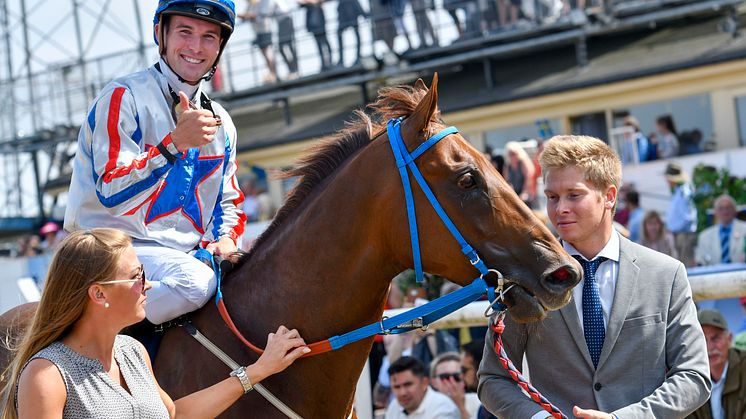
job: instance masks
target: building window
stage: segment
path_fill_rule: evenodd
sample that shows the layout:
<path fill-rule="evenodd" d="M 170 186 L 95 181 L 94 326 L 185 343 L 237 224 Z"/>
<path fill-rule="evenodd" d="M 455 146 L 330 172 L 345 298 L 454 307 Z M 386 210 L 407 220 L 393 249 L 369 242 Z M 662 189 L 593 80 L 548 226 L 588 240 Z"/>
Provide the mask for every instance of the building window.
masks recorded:
<path fill-rule="evenodd" d="M 736 110 L 738 122 L 738 126 L 740 141 L 741 146 L 746 146 L 746 96 L 739 96 L 735 98 Z"/>
<path fill-rule="evenodd" d="M 717 148 L 715 143 L 711 103 L 709 94 L 701 94 L 664 101 L 637 105 L 626 108 L 613 110 L 613 124 L 612 133 L 616 132 L 625 126 L 625 118 L 632 115 L 639 123 L 641 134 L 650 140 L 651 148 L 655 143 L 656 153 L 651 153 L 645 158 L 640 159 L 634 158 L 629 161 L 644 161 L 649 160 L 654 156 L 658 158 L 665 158 L 713 150 Z M 671 140 L 671 136 L 661 131 L 656 122 L 658 118 L 669 115 L 675 129 L 675 142 Z M 616 143 L 621 147 L 622 141 L 617 139 Z"/>

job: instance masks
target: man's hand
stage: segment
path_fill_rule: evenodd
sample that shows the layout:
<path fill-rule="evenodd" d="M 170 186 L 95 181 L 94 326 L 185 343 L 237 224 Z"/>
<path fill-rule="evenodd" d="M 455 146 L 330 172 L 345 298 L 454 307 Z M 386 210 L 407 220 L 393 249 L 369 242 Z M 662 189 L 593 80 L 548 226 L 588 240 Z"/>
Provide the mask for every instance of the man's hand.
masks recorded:
<path fill-rule="evenodd" d="M 179 94 L 181 111 L 177 116 L 177 121 L 175 129 L 171 132 L 171 139 L 174 145 L 181 152 L 194 147 L 199 147 L 211 143 L 220 123 L 218 119 L 214 117 L 211 111 L 204 109 L 194 109 L 190 103 L 186 94 L 180 91 Z"/>
<path fill-rule="evenodd" d="M 591 409 L 582 409 L 577 406 L 573 406 L 573 415 L 579 418 L 588 419 L 612 419 L 614 418 L 611 414 Z"/>
<path fill-rule="evenodd" d="M 436 377 L 435 380 L 439 380 L 439 391 L 447 396 L 452 399 L 461 412 L 465 411 L 465 386 L 463 381 L 456 381 L 452 378 L 442 379 Z"/>
<path fill-rule="evenodd" d="M 210 243 L 206 246 L 206 250 L 207 250 L 214 255 L 221 257 L 223 259 L 229 259 L 230 256 L 237 251 L 237 247 L 233 240 L 227 237 L 223 237 L 215 242 Z"/>

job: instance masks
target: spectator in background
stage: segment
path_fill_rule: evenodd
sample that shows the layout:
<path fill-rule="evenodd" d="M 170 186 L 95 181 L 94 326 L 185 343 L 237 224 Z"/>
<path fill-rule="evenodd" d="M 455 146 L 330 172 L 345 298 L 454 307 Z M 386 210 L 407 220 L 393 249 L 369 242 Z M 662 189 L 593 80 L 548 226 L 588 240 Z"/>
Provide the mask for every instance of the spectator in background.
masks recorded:
<path fill-rule="evenodd" d="M 642 242 L 642 226 L 645 213 L 639 204 L 639 193 L 634 190 L 629 190 L 625 195 L 625 205 L 629 212 L 629 217 L 627 225 L 627 229 L 629 232 L 629 239 L 638 244 Z"/>
<path fill-rule="evenodd" d="M 718 197 L 714 202 L 714 212 L 718 222 L 699 233 L 695 254 L 696 264 L 703 266 L 724 263 L 744 263 L 744 238 L 746 234 L 746 222 L 736 219 L 737 205 L 734 199 L 729 195 L 725 194 Z"/>
<path fill-rule="evenodd" d="M 678 136 L 672 116 L 668 114 L 659 116 L 656 120 L 657 136 L 657 156 L 664 159 L 674 157 L 679 155 L 679 148 L 680 148 Z"/>
<path fill-rule="evenodd" d="M 437 35 L 427 14 L 427 10 L 434 9 L 433 0 L 411 0 L 411 4 L 415 20 L 417 30 L 420 42 L 419 47 L 420 49 L 438 46 L 439 43 Z"/>
<path fill-rule="evenodd" d="M 476 393 L 472 392 L 467 392 L 462 371 L 461 356 L 456 352 L 447 352 L 437 356 L 432 362 L 430 368 L 430 376 L 432 387 L 439 392 L 446 395 L 455 403 L 459 410 L 461 419 L 470 419 L 476 416 L 478 410 L 481 405 Z"/>
<path fill-rule="evenodd" d="M 505 164 L 505 157 L 498 153 L 499 154 L 495 154 L 491 155 L 490 160 L 492 164 L 501 175 L 502 175 L 504 170 Z"/>
<path fill-rule="evenodd" d="M 26 236 L 17 240 L 18 253 L 16 254 L 20 257 L 30 257 L 37 256 L 43 253 L 43 249 L 41 245 L 41 240 L 38 235 L 32 235 Z"/>
<path fill-rule="evenodd" d="M 630 134 L 625 134 L 625 140 L 622 149 L 622 161 L 625 163 L 640 163 L 648 160 L 648 153 L 649 141 L 641 131 L 639 121 L 633 115 L 629 115 L 624 118 L 624 126 L 631 128 L 633 130 Z"/>
<path fill-rule="evenodd" d="M 727 321 L 718 310 L 699 310 L 698 317 L 706 338 L 712 388 L 711 398 L 702 406 L 686 418 L 689 419 L 740 419 L 746 416 L 746 352 L 736 348 L 731 347 L 732 335 L 728 328 Z"/>
<path fill-rule="evenodd" d="M 274 83 L 277 79 L 276 63 L 272 47 L 272 31 L 275 17 L 278 21 L 280 45 L 280 51 L 289 69 L 288 78 L 296 78 L 298 69 L 294 45 L 294 31 L 291 18 L 288 14 L 288 7 L 284 0 L 248 0 L 245 12 L 238 15 L 242 19 L 250 21 L 255 34 L 254 44 L 259 48 L 267 66 L 269 73 L 262 78 L 265 83 Z"/>
<path fill-rule="evenodd" d="M 463 27 L 457 12 L 459 8 L 462 8 L 465 0 L 443 0 L 443 6 L 444 10 L 448 12 L 451 17 L 458 32 L 459 38 L 463 37 L 464 33 L 464 27 Z"/>
<path fill-rule="evenodd" d="M 396 35 L 396 27 L 395 27 L 389 11 L 389 0 L 370 0 L 370 6 L 371 12 L 373 37 L 374 41 L 383 41 L 387 47 L 387 49 L 382 58 L 384 65 L 389 66 L 396 65 L 399 61 L 399 57 L 394 48 Z"/>
<path fill-rule="evenodd" d="M 514 29 L 514 26 L 517 25 L 519 16 L 520 8 L 522 1 L 520 0 L 497 0 L 499 21 L 500 23 L 500 28 L 504 30 Z"/>
<path fill-rule="evenodd" d="M 649 248 L 678 259 L 678 255 L 673 236 L 666 228 L 658 212 L 654 211 L 648 211 L 643 219 L 642 236 L 642 240 L 641 244 Z"/>
<path fill-rule="evenodd" d="M 462 345 L 461 359 L 463 378 L 467 392 L 476 392 L 478 385 L 477 371 L 481 362 L 485 345 L 485 340 L 483 339 L 477 339 Z M 481 404 L 474 419 L 497 419 L 493 415 L 486 410 Z"/>
<path fill-rule="evenodd" d="M 49 221 L 41 227 L 40 234 L 43 238 L 40 244 L 40 248 L 45 252 L 50 253 L 54 252 L 61 241 L 65 236 L 61 230 L 60 226 L 56 223 L 52 221 Z"/>
<path fill-rule="evenodd" d="M 544 209 L 546 205 L 546 199 L 541 191 L 543 191 L 543 181 L 540 164 L 539 160 L 544 147 L 544 139 L 537 139 L 536 142 L 537 143 L 535 151 L 532 157 L 534 172 L 532 181 L 533 193 L 535 197 L 534 204 L 537 209 Z"/>
<path fill-rule="evenodd" d="M 534 167 L 533 163 L 526 152 L 520 144 L 511 140 L 505 146 L 507 157 L 507 164 L 503 170 L 503 176 L 513 188 L 518 195 L 529 207 L 533 206 L 536 191 L 533 184 L 534 178 Z"/>
<path fill-rule="evenodd" d="M 323 0 L 299 0 L 298 4 L 306 9 L 306 28 L 314 37 L 321 61 L 321 72 L 331 68 L 332 58 L 331 48 L 328 42 L 326 31 L 326 24 L 324 11 L 322 6 Z"/>
<path fill-rule="evenodd" d="M 742 316 L 742 320 L 740 326 L 735 331 L 734 346 L 739 349 L 746 351 L 746 317 Z M 746 297 L 739 297 L 739 303 L 741 307 L 742 314 L 746 314 Z"/>
<path fill-rule="evenodd" d="M 681 133 L 680 139 L 680 154 L 683 155 L 694 154 L 702 152 L 702 138 L 703 136 L 701 130 L 695 128 L 693 130 Z"/>
<path fill-rule="evenodd" d="M 697 211 L 693 201 L 693 190 L 688 176 L 678 163 L 671 162 L 667 166 L 664 174 L 669 185 L 672 195 L 666 215 L 666 227 L 673 235 L 676 248 L 679 258 L 686 267 L 691 267 L 695 265 L 694 251 L 696 239 Z"/>
<path fill-rule="evenodd" d="M 356 40 L 356 47 L 355 60 L 352 65 L 353 66 L 360 64 L 361 56 L 361 36 L 358 21 L 359 17 L 364 17 L 365 13 L 358 0 L 338 0 L 337 9 L 338 20 L 339 24 L 337 32 L 337 37 L 339 52 L 339 58 L 336 66 L 344 67 L 344 51 L 343 34 L 346 29 L 352 29 L 354 35 Z"/>
<path fill-rule="evenodd" d="M 385 419 L 427 419 L 431 418 L 446 419 L 461 419 L 460 413 L 453 401 L 446 396 L 430 388 L 425 366 L 418 359 L 411 357 L 403 357 L 392 363 L 388 370 L 392 389 L 396 398 L 389 405 L 385 414 Z"/>

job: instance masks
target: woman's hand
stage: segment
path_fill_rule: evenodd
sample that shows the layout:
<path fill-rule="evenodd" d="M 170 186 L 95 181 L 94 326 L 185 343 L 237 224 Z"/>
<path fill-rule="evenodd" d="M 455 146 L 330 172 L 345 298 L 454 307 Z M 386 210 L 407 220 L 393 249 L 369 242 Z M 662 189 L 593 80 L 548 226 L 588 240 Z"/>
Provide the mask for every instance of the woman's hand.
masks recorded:
<path fill-rule="evenodd" d="M 299 332 L 295 329 L 289 330 L 284 326 L 280 326 L 276 332 L 269 334 L 266 347 L 264 352 L 253 366 L 259 371 L 262 376 L 257 382 L 264 378 L 284 370 L 296 360 L 303 355 L 311 351 L 305 344 L 304 340 L 300 337 Z"/>

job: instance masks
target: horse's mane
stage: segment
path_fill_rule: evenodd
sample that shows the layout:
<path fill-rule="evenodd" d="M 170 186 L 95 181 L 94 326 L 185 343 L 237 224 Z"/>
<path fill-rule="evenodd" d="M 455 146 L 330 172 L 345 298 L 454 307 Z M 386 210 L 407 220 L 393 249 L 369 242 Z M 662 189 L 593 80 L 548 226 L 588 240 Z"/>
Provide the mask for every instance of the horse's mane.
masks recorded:
<path fill-rule="evenodd" d="M 351 121 L 347 122 L 345 128 L 336 133 L 318 140 L 296 163 L 295 167 L 280 174 L 280 179 L 297 178 L 297 183 L 289 193 L 283 206 L 279 209 L 271 223 L 257 239 L 249 252 L 241 256 L 236 268 L 249 260 L 256 250 L 260 248 L 287 219 L 292 216 L 305 200 L 315 189 L 323 181 L 338 170 L 355 152 L 365 147 L 385 129 L 387 121 L 391 119 L 411 115 L 427 91 L 411 86 L 397 86 L 381 88 L 377 101 L 368 106 L 372 111 L 371 117 L 360 110 L 355 110 Z M 439 120 L 438 110 L 432 117 Z"/>

